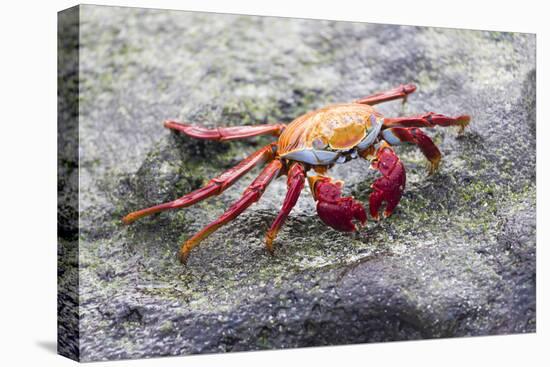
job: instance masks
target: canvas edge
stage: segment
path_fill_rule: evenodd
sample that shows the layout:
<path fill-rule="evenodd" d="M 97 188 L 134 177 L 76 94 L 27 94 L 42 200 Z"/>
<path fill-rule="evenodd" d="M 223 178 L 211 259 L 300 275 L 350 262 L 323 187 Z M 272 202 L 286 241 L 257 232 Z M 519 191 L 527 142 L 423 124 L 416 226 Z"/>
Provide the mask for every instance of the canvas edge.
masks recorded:
<path fill-rule="evenodd" d="M 57 37 L 57 112 L 58 116 L 57 137 L 57 147 L 58 151 L 57 164 L 57 231 L 58 247 L 57 266 L 57 354 L 80 362 L 79 303 L 79 274 L 78 270 L 79 258 L 79 156 L 78 152 L 79 140 L 79 84 L 80 6 L 78 5 L 58 12 L 57 17 L 58 32 Z"/>

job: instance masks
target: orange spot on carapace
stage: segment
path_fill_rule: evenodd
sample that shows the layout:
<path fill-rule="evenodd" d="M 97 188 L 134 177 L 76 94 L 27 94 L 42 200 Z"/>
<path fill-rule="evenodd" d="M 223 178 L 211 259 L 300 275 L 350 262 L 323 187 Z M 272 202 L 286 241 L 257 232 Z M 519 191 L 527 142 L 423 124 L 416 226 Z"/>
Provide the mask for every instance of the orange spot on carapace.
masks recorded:
<path fill-rule="evenodd" d="M 352 148 L 360 142 L 364 138 L 366 134 L 364 125 L 360 123 L 356 122 L 352 122 L 352 123 L 342 126 L 335 128 L 332 135 L 329 139 L 329 145 L 334 149 L 348 149 Z"/>

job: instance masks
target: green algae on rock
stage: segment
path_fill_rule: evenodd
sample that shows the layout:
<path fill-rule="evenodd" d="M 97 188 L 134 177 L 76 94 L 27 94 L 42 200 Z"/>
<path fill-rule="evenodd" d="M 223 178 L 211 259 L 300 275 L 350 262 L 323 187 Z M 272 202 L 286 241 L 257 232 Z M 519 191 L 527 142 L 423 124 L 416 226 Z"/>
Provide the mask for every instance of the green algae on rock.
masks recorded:
<path fill-rule="evenodd" d="M 80 61 L 80 163 L 80 351 L 82 360 L 97 360 L 445 337 L 534 332 L 536 327 L 535 276 L 535 35 L 448 29 L 89 6 L 81 6 Z M 119 221 L 123 214 L 145 205 L 170 200 L 196 188 L 270 140 L 266 137 L 228 143 L 199 142 L 164 130 L 161 122 L 169 117 L 212 126 L 284 122 L 323 105 L 354 99 L 410 81 L 420 88 L 404 107 L 394 101 L 379 107 L 387 117 L 436 110 L 446 114 L 469 113 L 474 119 L 461 137 L 449 128 L 429 131 L 444 155 L 439 172 L 427 178 L 422 154 L 412 147 L 396 148 L 407 169 L 408 181 L 405 193 L 393 216 L 351 236 L 325 227 L 317 217 L 311 195 L 304 192 L 279 235 L 274 258 L 265 253 L 263 236 L 279 209 L 286 190 L 285 179 L 274 180 L 261 200 L 229 225 L 222 228 L 198 247 L 185 268 L 175 259 L 180 243 L 222 213 L 242 192 L 255 173 L 248 174 L 224 194 L 183 210 L 163 213 L 124 227 Z M 376 175 L 364 161 L 333 168 L 333 176 L 346 181 L 345 193 L 365 202 Z M 61 273 L 60 280 L 75 274 Z"/>

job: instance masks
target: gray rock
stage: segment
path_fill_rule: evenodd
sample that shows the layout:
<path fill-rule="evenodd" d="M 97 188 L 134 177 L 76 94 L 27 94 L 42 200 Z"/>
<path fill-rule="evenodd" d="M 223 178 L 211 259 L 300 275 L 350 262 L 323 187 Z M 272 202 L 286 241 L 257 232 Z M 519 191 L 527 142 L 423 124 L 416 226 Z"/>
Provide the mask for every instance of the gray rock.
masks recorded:
<path fill-rule="evenodd" d="M 535 276 L 535 35 L 526 34 L 259 17 L 108 7 L 82 6 L 81 10 L 80 99 L 80 351 L 83 361 L 430 338 L 534 332 L 536 327 Z M 264 234 L 280 207 L 285 193 L 285 179 L 279 178 L 266 190 L 263 199 L 192 251 L 187 267 L 179 265 L 176 256 L 180 243 L 225 211 L 255 176 L 251 173 L 221 196 L 182 210 L 159 214 L 124 227 L 120 220 L 127 212 L 182 196 L 271 140 L 267 137 L 229 143 L 202 142 L 169 132 L 161 126 L 164 119 L 174 118 L 211 126 L 253 124 L 291 120 L 306 111 L 331 103 L 348 101 L 410 81 L 419 87 L 404 107 L 398 101 L 380 105 L 379 111 L 390 116 L 436 111 L 447 114 L 471 113 L 473 121 L 461 137 L 452 128 L 429 131 L 444 155 L 439 173 L 427 178 L 423 155 L 413 147 L 396 148 L 407 168 L 409 187 L 393 216 L 355 235 L 333 231 L 318 220 L 308 188 L 302 195 L 276 242 L 276 257 L 269 257 L 263 246 Z M 346 181 L 345 193 L 367 203 L 370 185 L 377 175 L 364 160 L 334 168 L 333 176 Z"/>

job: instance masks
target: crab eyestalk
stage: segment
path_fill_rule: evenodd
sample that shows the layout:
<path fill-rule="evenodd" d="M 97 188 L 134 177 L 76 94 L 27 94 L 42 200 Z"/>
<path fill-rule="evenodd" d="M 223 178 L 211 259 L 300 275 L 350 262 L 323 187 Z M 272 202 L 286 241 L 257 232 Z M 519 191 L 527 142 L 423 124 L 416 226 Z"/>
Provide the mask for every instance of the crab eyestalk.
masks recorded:
<path fill-rule="evenodd" d="M 360 226 L 365 226 L 367 219 L 366 212 L 362 204 L 351 197 L 341 197 L 342 181 L 333 181 L 331 178 L 319 176 L 312 176 L 308 178 L 314 197 L 317 202 L 317 211 L 320 218 L 325 224 L 339 231 L 350 232 L 358 230 Z"/>

